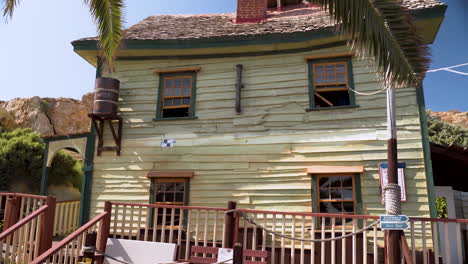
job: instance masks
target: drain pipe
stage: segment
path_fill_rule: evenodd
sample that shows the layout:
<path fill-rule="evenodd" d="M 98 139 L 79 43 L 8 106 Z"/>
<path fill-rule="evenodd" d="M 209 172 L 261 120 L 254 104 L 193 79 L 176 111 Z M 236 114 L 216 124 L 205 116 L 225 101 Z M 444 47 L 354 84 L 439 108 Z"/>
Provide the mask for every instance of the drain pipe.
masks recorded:
<path fill-rule="evenodd" d="M 244 86 L 242 83 L 242 77 L 243 65 L 241 64 L 237 64 L 236 67 L 237 72 L 236 85 L 235 84 L 236 92 L 236 98 L 235 103 L 236 113 L 240 114 L 241 112 L 241 88 L 245 87 Z"/>

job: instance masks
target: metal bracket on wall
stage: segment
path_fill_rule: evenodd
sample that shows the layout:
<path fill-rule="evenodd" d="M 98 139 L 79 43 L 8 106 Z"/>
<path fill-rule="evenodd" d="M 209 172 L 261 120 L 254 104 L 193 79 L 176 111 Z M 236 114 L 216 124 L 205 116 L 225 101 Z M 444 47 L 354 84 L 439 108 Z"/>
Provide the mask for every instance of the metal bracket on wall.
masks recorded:
<path fill-rule="evenodd" d="M 109 151 L 116 150 L 116 155 L 120 156 L 121 147 L 122 133 L 123 120 L 121 116 L 115 115 L 99 115 L 91 113 L 87 115 L 92 119 L 92 121 L 95 127 L 98 138 L 97 155 L 100 156 L 103 151 Z M 115 146 L 104 146 L 103 136 L 104 132 L 104 123 L 107 121 L 110 130 L 112 134 L 113 139 L 115 143 Z M 114 125 L 114 121 L 118 121 L 118 128 L 116 132 Z"/>
<path fill-rule="evenodd" d="M 238 114 L 242 112 L 241 109 L 241 88 L 245 87 L 244 86 L 242 82 L 242 77 L 243 65 L 241 64 L 237 64 L 236 67 L 237 72 L 236 85 L 236 98 L 235 105 L 236 111 Z"/>

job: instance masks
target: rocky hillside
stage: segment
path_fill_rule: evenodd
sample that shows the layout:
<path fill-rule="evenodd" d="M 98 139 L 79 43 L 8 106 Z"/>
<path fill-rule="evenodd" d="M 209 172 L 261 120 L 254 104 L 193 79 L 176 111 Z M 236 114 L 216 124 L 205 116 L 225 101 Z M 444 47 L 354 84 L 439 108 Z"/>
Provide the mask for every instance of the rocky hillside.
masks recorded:
<path fill-rule="evenodd" d="M 457 110 L 449 110 L 451 111 L 443 112 L 431 112 L 430 115 L 431 117 L 435 117 L 439 118 L 443 121 L 453 124 L 461 126 L 466 127 L 468 128 L 468 112 L 461 112 Z"/>
<path fill-rule="evenodd" d="M 87 132 L 90 124 L 89 119 L 87 115 L 91 107 L 94 94 L 90 93 L 83 96 L 81 101 L 68 98 L 42 98 L 38 97 L 26 98 L 16 98 L 9 101 L 0 101 L 0 127 L 9 128 L 21 127 L 22 128 L 30 128 L 44 136 L 54 136 L 81 133 Z"/>

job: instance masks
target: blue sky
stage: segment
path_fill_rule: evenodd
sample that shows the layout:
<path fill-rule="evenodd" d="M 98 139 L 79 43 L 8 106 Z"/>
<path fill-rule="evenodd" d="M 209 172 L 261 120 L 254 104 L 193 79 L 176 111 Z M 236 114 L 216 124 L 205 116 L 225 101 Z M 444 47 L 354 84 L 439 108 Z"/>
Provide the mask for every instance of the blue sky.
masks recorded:
<path fill-rule="evenodd" d="M 93 90 L 95 69 L 74 53 L 70 42 L 78 38 L 96 35 L 95 26 L 86 7 L 81 0 L 44 0 L 40 1 L 24 0 L 16 11 L 12 20 L 7 23 L 0 22 L 0 30 L 2 37 L 0 44 L 0 100 L 7 100 L 17 97 L 69 97 L 80 99 L 83 94 Z M 468 62 L 468 15 L 468 0 L 445 0 L 449 6 L 444 23 L 432 48 L 432 69 Z M 234 12 L 236 4 L 234 0 L 174 0 L 170 1 L 154 0 L 140 0 L 136 1 L 126 1 L 126 25 L 134 24 L 150 15 L 161 14 L 188 14 Z M 456 109 L 468 112 L 468 77 L 446 72 L 429 73 L 424 83 L 427 107 L 437 111 Z M 468 72 L 468 66 L 456 69 Z"/>

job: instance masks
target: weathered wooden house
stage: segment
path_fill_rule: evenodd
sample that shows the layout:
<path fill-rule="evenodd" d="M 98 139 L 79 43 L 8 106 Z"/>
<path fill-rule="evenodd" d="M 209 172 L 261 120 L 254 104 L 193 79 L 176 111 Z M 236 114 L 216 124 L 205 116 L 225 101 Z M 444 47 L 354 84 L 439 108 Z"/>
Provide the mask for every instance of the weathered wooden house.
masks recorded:
<path fill-rule="evenodd" d="M 246 208 L 304 212 L 319 212 L 378 215 L 385 211 L 381 203 L 379 164 L 386 162 L 386 105 L 384 92 L 376 93 L 383 88 L 376 75 L 376 68 L 370 59 L 356 56 L 337 33 L 335 26 L 321 10 L 298 1 L 283 1 L 282 10 L 270 9 L 265 0 L 238 0 L 237 14 L 180 15 L 152 16 L 125 30 L 125 49 L 120 51 L 111 77 L 120 80 L 118 112 L 122 122 L 119 155 L 115 151 L 119 141 L 114 139 L 107 123 L 103 129 L 92 130 L 91 145 L 95 144 L 95 151 L 87 151 L 88 165 L 85 179 L 82 218 L 102 212 L 104 201 L 176 204 L 199 206 L 225 206 L 227 201 L 237 201 L 239 207 Z M 425 217 L 435 214 L 434 187 L 430 164 L 430 151 L 426 128 L 423 88 L 408 87 L 397 90 L 399 160 L 405 163 L 404 180 L 406 196 L 403 206 L 403 214 Z M 418 31 L 427 43 L 433 43 L 447 6 L 434 0 L 404 0 L 404 4 L 414 16 Z M 101 77 L 96 38 L 85 38 L 73 42 L 74 49 L 82 57 L 97 68 L 97 75 Z"/>

